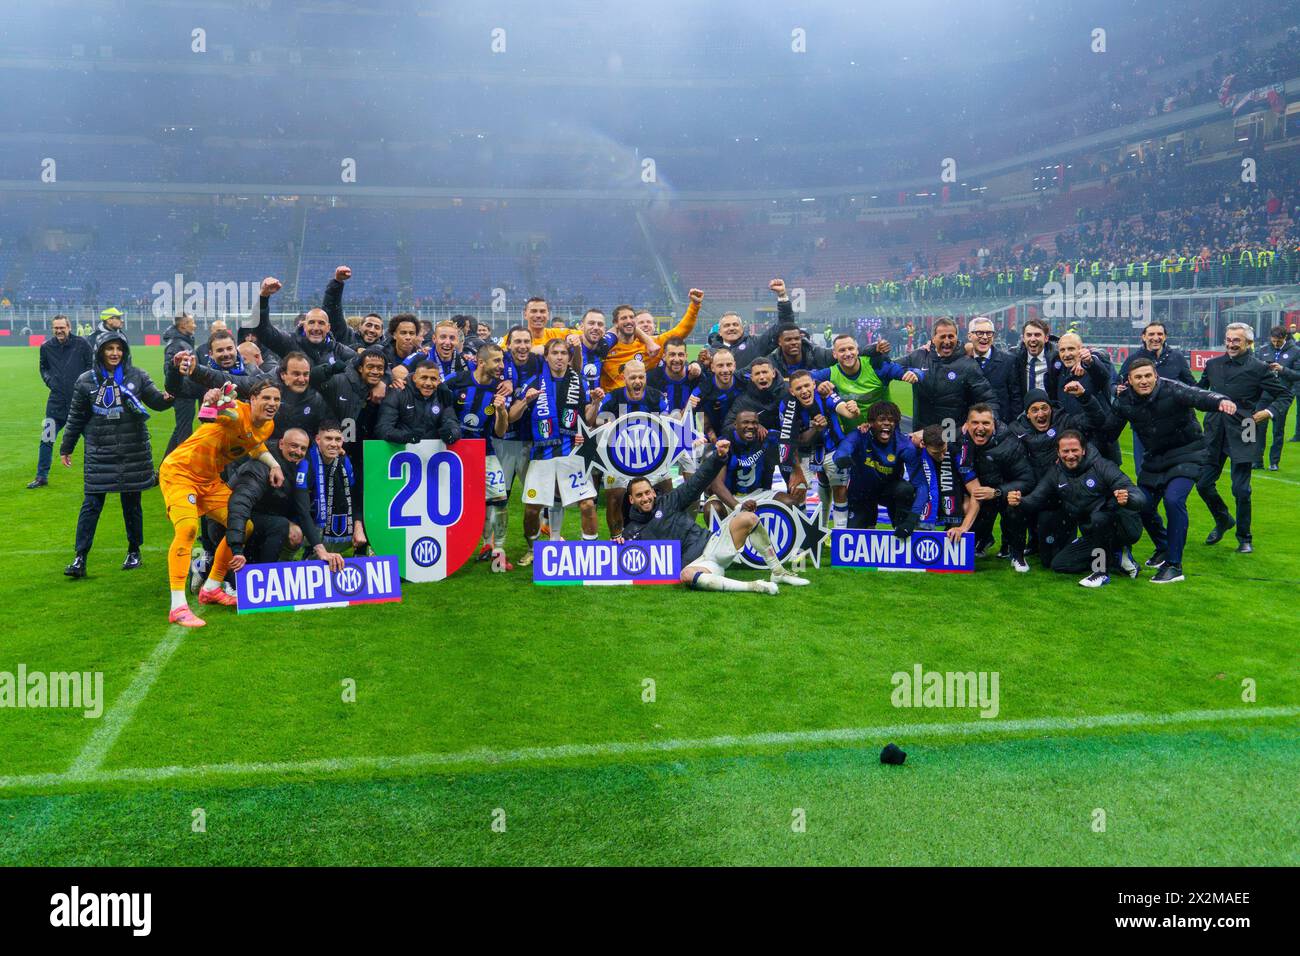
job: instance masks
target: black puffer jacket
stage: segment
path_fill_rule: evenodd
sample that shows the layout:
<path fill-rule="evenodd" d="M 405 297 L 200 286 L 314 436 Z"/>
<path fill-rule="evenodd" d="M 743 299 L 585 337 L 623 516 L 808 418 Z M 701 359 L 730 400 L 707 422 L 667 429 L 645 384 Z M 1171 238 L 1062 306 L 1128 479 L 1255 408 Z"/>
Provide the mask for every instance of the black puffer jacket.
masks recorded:
<path fill-rule="evenodd" d="M 646 513 L 630 505 L 630 496 L 624 500 L 625 524 L 623 535 L 625 540 L 676 540 L 681 542 L 681 566 L 685 568 L 702 555 L 710 535 L 708 530 L 699 524 L 691 510 L 704 491 L 723 468 L 724 460 L 711 451 L 694 475 L 672 491 L 657 497 L 653 511 Z"/>
<path fill-rule="evenodd" d="M 131 364 L 129 342 L 121 333 L 111 332 L 102 337 L 96 351 L 94 368 L 80 376 L 74 387 L 70 411 L 60 450 L 60 455 L 71 455 L 80 437 L 85 439 L 84 481 L 86 493 L 113 493 L 142 491 L 152 486 L 154 466 L 147 417 L 128 400 L 96 414 L 94 404 L 107 374 L 102 362 L 102 352 L 107 343 L 118 342 L 124 347 L 122 388 L 150 409 L 160 411 L 172 407 L 173 399 L 159 391 L 147 373 Z"/>
<path fill-rule="evenodd" d="M 164 347 L 164 362 L 163 369 L 165 381 L 168 367 L 172 366 L 175 356 L 183 351 L 196 352 L 195 340 L 192 334 L 184 333 L 174 325 L 162 332 L 162 340 Z"/>
<path fill-rule="evenodd" d="M 287 462 L 276 444 L 268 444 L 268 448 L 286 476 L 283 484 L 278 489 L 270 485 L 270 469 L 261 460 L 248 460 L 240 466 L 230 483 L 231 491 L 227 511 L 226 540 L 234 554 L 242 554 L 246 540 L 246 526 L 256 513 L 287 517 L 302 529 L 308 548 L 313 548 L 321 542 L 321 533 L 310 512 L 303 508 L 304 500 L 296 494 L 294 478 L 298 466 Z"/>
<path fill-rule="evenodd" d="M 1027 413 L 1023 413 L 1010 424 L 1010 429 L 1021 441 L 1027 452 L 1036 477 L 1041 477 L 1056 459 L 1056 437 L 1065 430 L 1078 430 L 1089 439 L 1105 425 L 1106 413 L 1094 396 L 1085 394 L 1084 415 L 1070 414 L 1062 411 L 1059 405 L 1052 403 L 1053 412 L 1048 429 L 1040 433 L 1029 420 Z"/>
<path fill-rule="evenodd" d="M 1057 459 L 1042 477 L 1033 491 L 1023 497 L 1021 507 L 1028 513 L 1033 514 L 1044 509 L 1059 509 L 1083 526 L 1087 525 L 1092 514 L 1102 508 L 1113 510 L 1121 507 L 1131 511 L 1140 511 L 1145 499 L 1141 492 L 1118 466 L 1101 455 L 1095 445 L 1087 448 L 1083 459 L 1077 468 L 1069 470 Z M 1126 489 L 1129 493 L 1127 504 L 1120 506 L 1112 494 L 1119 489 Z"/>
<path fill-rule="evenodd" d="M 912 386 L 915 401 L 912 419 L 912 430 L 920 430 L 932 424 L 943 424 L 950 419 L 958 427 L 965 422 L 970 405 L 986 403 L 993 407 L 995 417 L 1003 414 L 997 403 L 997 398 L 991 385 L 975 362 L 958 349 L 945 359 L 932 350 L 917 349 L 900 361 L 901 366 L 926 371 L 923 379 Z M 874 369 L 887 359 L 873 351 L 868 357 Z"/>
<path fill-rule="evenodd" d="M 1197 479 L 1207 457 L 1202 428 L 1194 411 L 1215 411 L 1225 396 L 1187 385 L 1176 380 L 1160 378 L 1150 395 L 1142 398 L 1131 386 L 1119 394 L 1112 405 L 1103 432 L 1106 441 L 1115 442 L 1127 423 L 1143 446 L 1142 466 L 1138 476 L 1139 484 L 1157 487 L 1174 478 Z"/>
<path fill-rule="evenodd" d="M 967 446 L 968 460 L 972 460 L 981 485 L 998 488 L 1005 492 L 1016 490 L 1027 492 L 1033 488 L 1036 482 L 1036 476 L 1027 451 L 1017 436 L 1008 426 L 997 421 L 994 432 L 985 445 L 978 445 L 968 436 L 963 436 L 963 444 Z"/>
<path fill-rule="evenodd" d="M 411 382 L 402 389 L 390 389 L 381 404 L 375 433 L 378 439 L 398 444 L 414 443 L 427 439 L 438 439 L 450 445 L 459 440 L 461 432 L 453 395 L 445 385 L 440 385 L 427 397 L 423 396 Z"/>

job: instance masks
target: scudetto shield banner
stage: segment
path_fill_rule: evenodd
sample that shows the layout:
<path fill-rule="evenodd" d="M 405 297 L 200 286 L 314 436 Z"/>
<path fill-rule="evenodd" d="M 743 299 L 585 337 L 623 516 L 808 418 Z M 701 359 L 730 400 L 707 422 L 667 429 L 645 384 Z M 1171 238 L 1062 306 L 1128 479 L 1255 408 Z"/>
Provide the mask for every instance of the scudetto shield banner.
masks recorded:
<path fill-rule="evenodd" d="M 368 539 L 377 554 L 397 557 L 401 579 L 411 582 L 440 581 L 456 571 L 473 555 L 481 538 L 485 513 L 485 442 L 481 439 L 463 439 L 450 446 L 433 439 L 403 446 L 374 440 L 364 442 L 364 517 Z"/>

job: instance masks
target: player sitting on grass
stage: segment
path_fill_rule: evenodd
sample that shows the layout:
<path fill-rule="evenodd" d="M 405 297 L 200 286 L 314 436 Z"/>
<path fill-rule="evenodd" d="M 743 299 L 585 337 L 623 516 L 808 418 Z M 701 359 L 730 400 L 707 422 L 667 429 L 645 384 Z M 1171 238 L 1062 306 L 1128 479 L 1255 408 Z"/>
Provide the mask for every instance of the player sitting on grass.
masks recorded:
<path fill-rule="evenodd" d="M 810 581 L 791 574 L 780 562 L 766 529 L 755 513 L 756 501 L 747 501 L 724 518 L 717 532 L 712 535 L 696 521 L 692 511 L 702 492 L 722 470 L 731 450 L 730 441 L 722 440 L 715 445 L 716 452 L 705 459 L 694 476 L 670 492 L 661 495 L 650 481 L 643 477 L 634 479 L 628 487 L 625 507 L 624 534 L 613 539 L 620 543 L 635 540 L 676 540 L 681 543 L 682 583 L 695 589 L 721 591 L 755 591 L 776 595 L 779 585 L 806 586 Z M 727 578 L 724 571 L 747 545 L 762 556 L 771 573 L 770 580 L 739 581 Z"/>

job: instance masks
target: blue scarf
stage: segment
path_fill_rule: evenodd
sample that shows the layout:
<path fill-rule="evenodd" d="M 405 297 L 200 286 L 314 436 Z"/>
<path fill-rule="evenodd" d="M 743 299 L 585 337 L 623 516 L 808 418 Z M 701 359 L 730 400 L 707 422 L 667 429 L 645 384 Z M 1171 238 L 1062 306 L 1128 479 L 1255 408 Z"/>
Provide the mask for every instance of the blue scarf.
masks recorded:
<path fill-rule="evenodd" d="M 123 362 L 110 372 L 106 367 L 97 364 L 95 368 L 95 377 L 99 384 L 92 407 L 93 413 L 111 418 L 119 418 L 124 405 L 129 405 L 137 414 L 146 419 L 150 417 L 146 408 L 138 397 L 123 385 L 125 363 Z"/>
<path fill-rule="evenodd" d="M 237 351 L 235 365 L 230 368 L 223 368 L 213 359 L 210 353 L 207 357 L 207 362 L 210 368 L 222 372 L 233 375 L 243 375 L 247 374 L 241 355 Z"/>
<path fill-rule="evenodd" d="M 344 485 L 344 511 L 340 514 L 334 513 L 334 497 L 335 483 L 332 479 L 334 469 L 325 465 L 317 447 L 313 445 L 307 458 L 298 466 L 297 482 L 300 488 L 306 485 L 309 475 L 314 477 L 313 492 L 313 517 L 326 539 L 331 540 L 351 539 L 353 521 L 352 490 L 354 483 L 354 473 L 348 456 L 344 453 L 336 461 L 342 464 L 346 481 Z"/>

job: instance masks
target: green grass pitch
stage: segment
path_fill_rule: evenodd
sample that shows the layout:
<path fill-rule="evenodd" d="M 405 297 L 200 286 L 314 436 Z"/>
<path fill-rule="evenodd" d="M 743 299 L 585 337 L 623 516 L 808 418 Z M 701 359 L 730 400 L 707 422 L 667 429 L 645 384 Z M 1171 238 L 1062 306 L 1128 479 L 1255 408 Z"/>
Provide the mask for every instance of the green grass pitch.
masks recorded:
<path fill-rule="evenodd" d="M 68 864 L 1293 864 L 1299 863 L 1300 673 L 1295 586 L 1300 555 L 1293 524 L 1300 498 L 1300 446 L 1287 446 L 1280 474 L 1255 473 L 1256 554 L 1202 546 L 1209 515 L 1194 495 L 1186 584 L 1162 588 L 1123 579 L 1096 593 L 1037 568 L 1024 577 L 992 557 L 973 575 L 889 574 L 820 568 L 811 587 L 775 596 L 689 593 L 677 588 L 536 588 L 523 570 L 501 576 L 472 565 L 439 585 L 406 586 L 402 604 L 239 618 L 229 609 L 204 609 L 209 626 L 186 634 L 168 627 L 164 549 L 171 536 L 156 489 L 145 494 L 145 568 L 123 573 L 124 532 L 115 498 L 105 507 L 87 580 L 65 580 L 81 489 L 81 449 L 44 489 L 29 491 L 44 401 L 34 348 L 0 348 L 0 427 L 8 452 L 0 462 L 0 526 L 6 545 L 0 618 L 0 670 L 102 671 L 107 705 L 99 720 L 66 710 L 0 709 L 0 864 Z M 921 664 L 926 670 L 999 673 L 999 715 L 985 721 L 971 708 L 895 708 L 890 675 Z M 881 766 L 878 750 L 892 740 L 910 753 L 903 767 Z M 170 412 L 152 417 L 156 457 L 173 425 Z M 136 348 L 135 363 L 157 374 L 161 349 Z M 521 542 L 519 511 L 511 514 L 512 556 Z M 356 702 L 343 701 L 343 681 L 355 681 Z"/>

